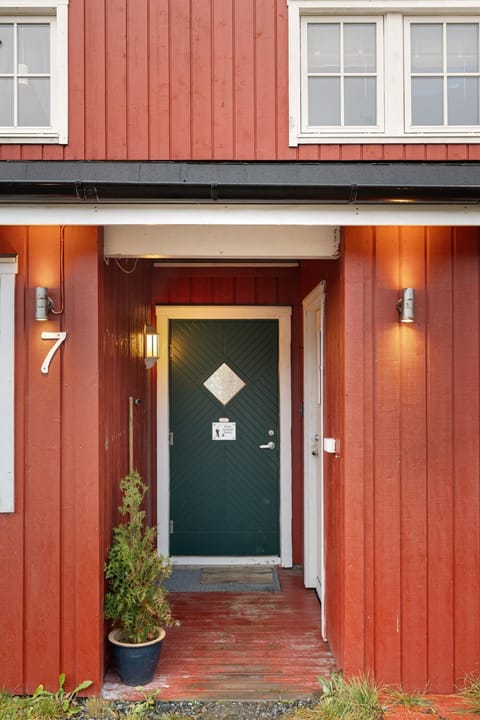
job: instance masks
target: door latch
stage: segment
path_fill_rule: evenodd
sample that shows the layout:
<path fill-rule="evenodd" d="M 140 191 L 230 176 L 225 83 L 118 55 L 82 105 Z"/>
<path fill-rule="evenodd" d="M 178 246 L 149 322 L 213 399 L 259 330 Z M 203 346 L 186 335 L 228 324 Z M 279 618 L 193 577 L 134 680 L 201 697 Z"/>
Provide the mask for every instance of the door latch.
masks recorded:
<path fill-rule="evenodd" d="M 268 449 L 273 450 L 275 447 L 275 443 L 272 441 L 271 441 L 266 444 L 260 444 L 259 447 L 261 449 Z"/>

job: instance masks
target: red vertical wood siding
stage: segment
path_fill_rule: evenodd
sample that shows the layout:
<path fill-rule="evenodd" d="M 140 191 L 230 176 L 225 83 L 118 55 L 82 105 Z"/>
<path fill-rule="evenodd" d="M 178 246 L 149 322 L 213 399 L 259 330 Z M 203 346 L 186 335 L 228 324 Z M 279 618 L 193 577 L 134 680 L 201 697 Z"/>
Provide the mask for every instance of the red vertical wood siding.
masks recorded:
<path fill-rule="evenodd" d="M 2 685 L 17 692 L 32 691 L 41 681 L 53 688 L 58 686 L 58 674 L 66 672 L 69 684 L 88 677 L 95 682 L 94 689 L 99 690 L 102 676 L 102 597 L 103 528 L 98 427 L 100 420 L 98 383 L 99 331 L 98 310 L 99 288 L 98 255 L 99 238 L 96 228 L 65 228 L 65 292 L 64 313 L 42 324 L 34 321 L 34 287 L 47 284 L 56 308 L 60 307 L 60 255 L 61 229 L 56 227 L 18 228 L 1 227 L 0 241 L 9 243 L 19 258 L 19 271 L 16 282 L 16 399 L 15 407 L 16 447 L 15 485 L 16 509 L 14 514 L 0 516 L 0 555 L 2 586 L 2 624 L 12 629 L 6 632 L 0 653 Z M 67 340 L 52 359 L 48 375 L 41 374 L 40 367 L 51 344 L 40 339 L 41 330 L 67 332 Z"/>
<path fill-rule="evenodd" d="M 288 102 L 288 16 L 286 0 L 145 0 L 74 0 L 69 8 L 69 143 L 66 147 L 35 145 L 0 145 L 0 159 L 49 160 L 57 159 L 136 160 L 225 160 L 416 161 L 477 160 L 480 152 L 479 145 L 414 144 L 396 145 L 305 145 L 291 149 L 288 144 L 289 109 Z"/>
<path fill-rule="evenodd" d="M 125 275 L 114 262 L 107 267 L 100 257 L 101 233 L 96 228 L 54 227 L 17 228 L 1 227 L 0 236 L 1 247 L 18 253 L 19 271 L 16 281 L 16 401 L 15 414 L 16 456 L 15 479 L 16 509 L 12 515 L 0 515 L 0 590 L 2 598 L 2 623 L 6 627 L 0 651 L 1 686 L 16 692 L 31 692 L 41 683 L 55 690 L 60 672 L 65 672 L 69 688 L 85 679 L 93 680 L 92 692 L 100 692 L 104 672 L 103 565 L 117 513 L 119 480 L 128 470 L 128 397 L 139 399 L 134 406 L 134 464 L 152 488 L 147 509 L 149 521 L 155 521 L 156 475 L 154 452 L 154 421 L 155 371 L 146 371 L 143 360 L 144 325 L 154 319 L 150 288 L 151 264 L 139 261 L 134 272 Z M 65 280 L 64 313 L 42 324 L 34 321 L 34 286 L 46 285 L 57 309 L 61 306 L 60 279 L 60 245 L 63 231 L 65 252 Z M 40 367 L 51 344 L 40 339 L 41 330 L 66 330 L 68 339 L 52 360 L 48 375 L 41 374 Z"/>
<path fill-rule="evenodd" d="M 479 572 L 479 395 L 479 233 L 473 228 L 348 228 L 345 233 L 345 253 L 342 262 L 343 291 L 345 299 L 345 400 L 336 399 L 344 413 L 343 452 L 339 461 L 342 489 L 328 496 L 328 515 L 342 516 L 344 561 L 333 567 L 330 551 L 327 556 L 329 638 L 338 661 L 348 673 L 371 669 L 381 681 L 444 693 L 480 663 Z M 401 287 L 416 287 L 416 322 L 410 326 L 400 325 L 395 306 Z M 331 547 L 339 531 L 327 523 L 327 545 Z M 327 367 L 327 395 L 336 393 Z M 331 599 L 342 599 L 340 618 Z M 332 411 L 330 402 L 326 431 L 329 436 Z"/>
<path fill-rule="evenodd" d="M 143 357 L 145 324 L 155 325 L 155 317 L 151 302 L 151 263 L 143 261 L 111 261 L 105 269 L 103 305 L 104 309 L 103 381 L 104 409 L 104 424 L 101 432 L 105 440 L 104 463 L 105 485 L 106 551 L 109 545 L 112 525 L 120 519 L 117 510 L 120 500 L 119 481 L 129 470 L 129 398 L 133 397 L 133 468 L 139 471 L 150 490 L 147 500 L 147 520 L 154 523 L 156 515 L 156 468 L 154 454 L 155 413 L 153 407 L 155 388 L 155 368 L 146 370 Z"/>

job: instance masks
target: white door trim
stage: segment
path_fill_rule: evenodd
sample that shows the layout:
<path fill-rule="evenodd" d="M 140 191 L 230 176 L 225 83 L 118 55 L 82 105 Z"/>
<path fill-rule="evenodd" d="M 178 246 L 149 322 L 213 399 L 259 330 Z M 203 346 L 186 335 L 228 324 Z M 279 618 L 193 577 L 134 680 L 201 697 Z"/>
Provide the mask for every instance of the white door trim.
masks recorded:
<path fill-rule="evenodd" d="M 279 327 L 279 363 L 280 445 L 280 556 L 278 560 L 284 568 L 292 565 L 292 485 L 291 435 L 291 308 L 275 306 L 156 306 L 157 331 L 160 335 L 160 355 L 157 365 L 157 474 L 158 482 L 157 495 L 158 549 L 161 554 L 169 556 L 169 528 L 170 524 L 169 501 L 170 472 L 169 463 L 169 353 L 169 320 L 177 319 L 277 319 Z M 205 558 L 196 558 L 197 562 L 205 562 Z M 226 564 L 234 559 L 223 558 Z M 268 558 L 266 562 L 272 562 L 273 558 Z M 189 563 L 194 559 L 188 557 Z"/>
<path fill-rule="evenodd" d="M 323 417 L 319 428 L 316 416 L 318 392 L 323 406 L 323 339 L 319 348 L 317 348 L 317 319 L 320 318 L 321 328 L 321 337 L 323 338 L 325 291 L 325 282 L 320 282 L 303 301 L 304 365 L 304 578 L 305 586 L 315 588 L 319 595 L 322 611 L 322 632 L 325 636 L 325 567 L 324 548 L 323 437 Z M 312 439 L 315 434 L 319 435 L 316 445 L 320 456 L 312 456 Z M 320 367 L 320 387 L 317 386 Z"/>

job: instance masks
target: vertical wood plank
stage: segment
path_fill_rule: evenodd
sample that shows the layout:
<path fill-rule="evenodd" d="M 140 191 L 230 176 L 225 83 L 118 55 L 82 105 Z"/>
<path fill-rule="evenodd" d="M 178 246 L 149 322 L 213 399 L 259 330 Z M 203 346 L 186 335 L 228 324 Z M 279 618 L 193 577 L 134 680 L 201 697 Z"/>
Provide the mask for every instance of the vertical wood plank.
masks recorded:
<path fill-rule="evenodd" d="M 234 300 L 234 282 L 233 277 L 213 277 L 213 304 L 232 304 Z"/>
<path fill-rule="evenodd" d="M 98 387 L 98 358 L 101 333 L 98 325 L 100 292 L 99 269 L 99 231 L 94 227 L 65 229 L 65 264 L 67 275 L 64 321 L 66 329 L 74 327 L 75 333 L 69 332 L 63 358 L 63 375 L 71 380 L 63 386 L 62 514 L 61 552 L 62 562 L 62 668 L 71 678 L 88 678 L 94 681 L 93 692 L 100 692 L 103 678 L 103 633 L 102 608 L 104 525 L 98 521 L 103 515 L 103 501 L 100 450 L 98 434 L 101 422 Z"/>
<path fill-rule="evenodd" d="M 233 20 L 234 24 L 234 159 L 241 160 L 253 160 L 255 156 L 255 108 L 254 104 L 255 94 L 254 86 L 255 68 L 254 25 L 254 0 L 233 0 L 234 14 Z"/>
<path fill-rule="evenodd" d="M 255 304 L 255 279 L 251 277 L 240 276 L 235 279 L 235 304 Z"/>
<path fill-rule="evenodd" d="M 395 306 L 398 293 L 399 238 L 397 228 L 376 228 L 376 250 L 374 304 L 375 340 L 374 394 L 375 400 L 375 562 L 375 639 L 376 677 L 383 683 L 395 683 L 400 675 L 401 660 L 400 627 L 401 616 L 400 543 L 400 484 L 399 463 L 400 453 L 398 431 L 400 420 L 399 414 L 400 394 L 399 371 L 399 324 Z"/>
<path fill-rule="evenodd" d="M 106 69 L 105 46 L 105 0 L 97 0 L 93 3 L 88 1 L 85 6 L 84 22 L 85 32 L 85 124 L 86 132 L 85 159 L 101 159 L 106 157 L 106 84 L 105 77 Z"/>
<path fill-rule="evenodd" d="M 127 158 L 127 70 L 126 66 L 128 49 L 127 44 L 127 0 L 106 0 L 106 113 L 108 126 L 106 140 L 108 157 L 114 160 L 122 160 Z"/>
<path fill-rule="evenodd" d="M 191 281 L 191 300 L 192 304 L 203 304 L 207 305 L 212 303 L 212 298 L 213 294 L 212 289 L 212 280 L 208 277 L 200 277 L 192 276 Z"/>
<path fill-rule="evenodd" d="M 84 0 L 79 0 L 69 6 L 69 27 L 68 36 L 69 58 L 69 71 L 68 79 L 69 89 L 68 144 L 64 149 L 64 160 L 85 159 L 85 98 L 86 94 L 85 81 L 85 13 Z"/>
<path fill-rule="evenodd" d="M 212 159 L 212 33 L 211 0 L 196 0 L 192 5 L 192 127 L 192 158 L 200 160 Z"/>
<path fill-rule="evenodd" d="M 277 119 L 276 80 L 276 69 L 275 22 L 275 0 L 255 0 L 255 26 L 254 30 L 255 44 L 255 139 L 256 151 L 255 160 L 268 160 L 276 156 Z"/>
<path fill-rule="evenodd" d="M 179 277 L 175 277 L 170 280 L 169 301 L 172 304 L 186 304 L 191 302 L 191 295 L 190 278 Z"/>
<path fill-rule="evenodd" d="M 331 462 L 329 471 L 336 480 L 337 487 L 330 482 L 328 487 L 333 496 L 329 504 L 335 513 L 326 543 L 328 564 L 338 563 L 338 568 L 345 567 L 344 576 L 337 568 L 329 570 L 334 584 L 333 590 L 345 616 L 335 617 L 335 606 L 329 608 L 329 623 L 333 623 L 341 654 L 338 661 L 347 673 L 357 672 L 365 663 L 366 573 L 365 559 L 367 532 L 365 511 L 366 503 L 364 479 L 369 460 L 371 437 L 358 430 L 365 427 L 365 418 L 368 411 L 368 394 L 372 392 L 372 377 L 367 375 L 368 365 L 365 364 L 364 347 L 370 336 L 366 336 L 365 323 L 369 322 L 369 302 L 365 288 L 371 287 L 374 240 L 371 228 L 347 228 L 345 234 L 345 241 L 342 281 L 344 296 L 343 322 L 344 364 L 343 394 L 335 395 L 335 386 L 340 380 L 331 367 L 330 391 L 339 405 L 336 433 L 343 433 L 340 469 Z M 348 404 L 344 402 L 344 396 L 349 398 Z"/>
<path fill-rule="evenodd" d="M 428 684 L 427 645 L 427 536 L 426 427 L 425 326 L 425 228 L 400 228 L 400 275 L 398 288 L 411 287 L 415 288 L 415 324 L 400 326 L 400 402 L 401 536 L 401 594 L 402 600 L 401 619 L 402 664 L 401 677 L 403 686 L 408 690 L 424 691 Z"/>
<path fill-rule="evenodd" d="M 479 237 L 477 228 L 456 228 L 454 232 L 453 259 L 453 343 L 454 351 L 453 464 L 455 481 L 454 498 L 454 576 L 455 668 L 454 679 L 458 683 L 478 665 L 480 654 L 480 620 L 478 610 L 478 599 L 480 595 L 480 582 L 478 561 L 480 542 L 479 522 L 480 503 L 478 478 L 480 474 L 478 442 L 480 423 L 479 398 L 477 390 L 480 375 L 479 360 L 479 268 L 478 257 Z"/>
<path fill-rule="evenodd" d="M 452 358 L 453 335 L 452 318 L 452 248 L 451 230 L 447 228 L 429 228 L 427 232 L 427 279 L 428 299 L 426 321 L 427 327 L 427 424 L 428 483 L 428 643 L 429 689 L 433 692 L 449 692 L 454 680 L 453 658 L 453 503 L 454 499 L 452 483 L 453 469 L 452 461 L 453 417 L 452 386 L 453 375 Z"/>
<path fill-rule="evenodd" d="M 29 363 L 27 370 L 28 394 L 28 415 L 26 419 L 25 496 L 25 612 L 24 623 L 26 644 L 24 648 L 25 668 L 25 685 L 27 692 L 33 692 L 38 684 L 38 658 L 42 658 L 42 676 L 46 685 L 52 687 L 58 684 L 61 638 L 60 611 L 61 585 L 61 481 L 59 455 L 62 437 L 61 388 L 61 359 L 58 352 L 52 361 L 48 375 L 42 375 L 39 370 L 51 343 L 41 340 L 38 324 L 31 313 L 27 320 Z M 33 294 L 35 285 L 46 285 L 58 308 L 59 268 L 59 228 L 29 228 L 29 292 Z M 61 319 L 55 318 L 43 324 L 42 330 L 57 331 L 61 329 Z"/>
<path fill-rule="evenodd" d="M 155 160 L 170 159 L 170 61 L 171 63 L 169 36 L 169 2 L 153 4 L 148 4 L 148 38 L 149 50 L 148 59 L 149 103 L 149 137 L 150 159 Z"/>
<path fill-rule="evenodd" d="M 128 0 L 127 8 L 128 46 L 127 69 L 127 136 L 128 158 L 134 160 L 149 160 L 149 115 L 148 76 L 147 72 L 149 47 L 148 42 L 148 0 Z"/>
<path fill-rule="evenodd" d="M 22 146 L 18 145 L 8 144 L 10 145 L 0 145 L 0 156 L 1 160 L 20 160 L 21 156 Z"/>
<path fill-rule="evenodd" d="M 169 20 L 170 44 L 171 52 L 170 75 L 170 106 L 171 160 L 184 160 L 192 157 L 191 150 L 191 125 L 192 121 L 191 102 L 191 28 L 190 5 L 189 0 L 177 0 L 169 5 L 171 14 Z"/>
<path fill-rule="evenodd" d="M 265 277 L 261 278 L 258 278 L 256 282 L 256 304 L 261 305 L 278 304 L 278 282 L 276 277 Z"/>
<path fill-rule="evenodd" d="M 297 149 L 289 146 L 289 97 L 288 80 L 289 76 L 288 59 L 288 54 L 285 50 L 288 46 L 288 8 L 286 3 L 276 3 L 276 56 L 275 60 L 276 70 L 276 126 L 277 130 L 276 135 L 276 148 L 275 157 L 279 160 L 296 160 Z"/>
<path fill-rule="evenodd" d="M 234 157 L 234 116 L 233 95 L 234 91 L 233 78 L 233 13 L 232 2 L 225 2 L 225 0 L 212 0 L 213 71 L 212 103 L 213 159 L 225 159 Z"/>

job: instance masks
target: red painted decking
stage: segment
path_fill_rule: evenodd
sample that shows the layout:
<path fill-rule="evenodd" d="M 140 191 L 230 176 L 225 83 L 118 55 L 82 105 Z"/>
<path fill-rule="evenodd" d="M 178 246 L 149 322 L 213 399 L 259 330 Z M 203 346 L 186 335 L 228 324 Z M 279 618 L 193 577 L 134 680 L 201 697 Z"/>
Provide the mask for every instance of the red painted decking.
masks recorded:
<path fill-rule="evenodd" d="M 314 591 L 304 589 L 301 570 L 279 570 L 282 593 L 171 593 L 170 597 L 175 617 L 181 621 L 181 626 L 168 631 L 154 680 L 145 690 L 160 690 L 158 700 L 202 699 L 270 699 L 306 697 L 319 692 L 318 675 L 330 675 L 335 667 L 328 645 L 322 640 L 320 629 L 320 606 Z M 143 697 L 141 693 L 120 683 L 114 672 L 108 672 L 103 693 L 106 698 L 136 699 Z"/>

